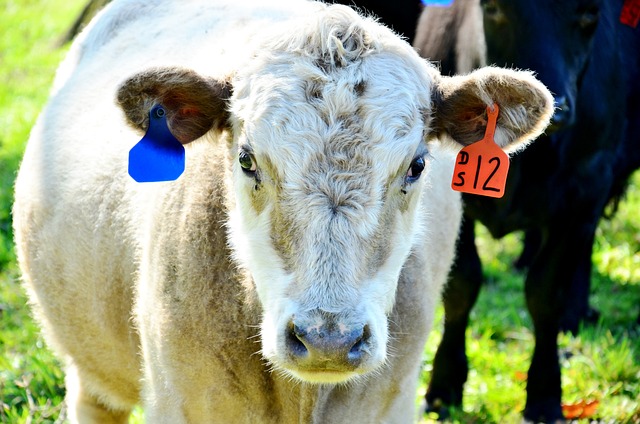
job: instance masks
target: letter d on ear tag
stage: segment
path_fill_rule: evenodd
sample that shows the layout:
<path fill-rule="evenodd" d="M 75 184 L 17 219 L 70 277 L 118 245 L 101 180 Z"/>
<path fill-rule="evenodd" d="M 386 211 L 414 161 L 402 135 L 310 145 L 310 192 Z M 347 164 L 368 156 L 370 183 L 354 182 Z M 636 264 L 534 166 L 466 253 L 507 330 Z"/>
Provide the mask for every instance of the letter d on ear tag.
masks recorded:
<path fill-rule="evenodd" d="M 137 182 L 159 182 L 176 180 L 185 170 L 185 148 L 173 135 L 168 128 L 165 109 L 160 105 L 156 105 L 151 109 L 149 119 L 149 127 L 144 137 L 130 150 L 128 170 L 130 176 Z"/>
<path fill-rule="evenodd" d="M 453 190 L 462 192 L 499 198 L 504 195 L 509 164 L 509 156 L 494 142 L 494 137 L 499 111 L 498 105 L 494 103 L 493 108 L 487 107 L 488 124 L 483 139 L 465 147 L 459 153 L 457 157 L 451 186 Z"/>

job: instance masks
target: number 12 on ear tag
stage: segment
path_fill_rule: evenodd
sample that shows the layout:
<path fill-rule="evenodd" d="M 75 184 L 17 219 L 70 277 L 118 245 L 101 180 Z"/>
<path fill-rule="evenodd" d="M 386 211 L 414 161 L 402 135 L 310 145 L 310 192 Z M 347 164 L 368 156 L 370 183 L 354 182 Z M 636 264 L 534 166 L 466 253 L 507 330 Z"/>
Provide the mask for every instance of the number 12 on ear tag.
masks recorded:
<path fill-rule="evenodd" d="M 507 175 L 509 167 L 509 156 L 494 142 L 494 137 L 499 109 L 498 105 L 494 103 L 493 108 L 487 107 L 488 124 L 483 139 L 465 147 L 459 153 L 457 157 L 451 186 L 453 190 L 467 193 L 499 198 L 504 195 Z"/>

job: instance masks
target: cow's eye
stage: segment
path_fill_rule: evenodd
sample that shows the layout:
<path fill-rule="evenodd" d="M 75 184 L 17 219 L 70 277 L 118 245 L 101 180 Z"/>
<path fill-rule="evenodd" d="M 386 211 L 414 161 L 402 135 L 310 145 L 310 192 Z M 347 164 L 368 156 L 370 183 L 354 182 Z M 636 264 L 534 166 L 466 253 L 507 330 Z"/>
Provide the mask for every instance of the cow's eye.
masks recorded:
<path fill-rule="evenodd" d="M 246 174 L 254 175 L 257 169 L 255 161 L 252 155 L 246 151 L 240 150 L 238 159 L 240 166 Z"/>
<path fill-rule="evenodd" d="M 597 26 L 599 19 L 599 11 L 597 7 L 594 6 L 589 8 L 585 11 L 581 13 L 578 19 L 578 23 L 581 29 L 588 33 L 594 32 Z"/>
<path fill-rule="evenodd" d="M 419 156 L 414 158 L 407 172 L 405 179 L 407 183 L 412 183 L 418 180 L 425 168 L 425 160 L 423 156 Z"/>

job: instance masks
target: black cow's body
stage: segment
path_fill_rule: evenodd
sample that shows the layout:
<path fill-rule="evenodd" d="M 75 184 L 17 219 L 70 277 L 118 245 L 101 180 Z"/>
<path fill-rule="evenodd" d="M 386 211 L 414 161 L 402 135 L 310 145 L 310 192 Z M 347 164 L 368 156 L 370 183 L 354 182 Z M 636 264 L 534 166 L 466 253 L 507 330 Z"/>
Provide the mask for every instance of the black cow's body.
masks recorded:
<path fill-rule="evenodd" d="M 465 352 L 465 333 L 470 311 L 477 298 L 482 280 L 481 264 L 474 241 L 474 221 L 481 221 L 497 239 L 516 230 L 525 230 L 525 248 L 519 263 L 528 268 L 525 284 L 526 298 L 535 329 L 535 349 L 528 375 L 525 419 L 549 422 L 562 419 L 560 372 L 557 349 L 557 334 L 560 328 L 576 332 L 580 321 L 589 315 L 588 301 L 592 246 L 598 221 L 608 203 L 622 194 L 631 173 L 640 166 L 640 29 L 624 25 L 619 21 L 623 0 L 569 0 L 565 1 L 491 0 L 457 1 L 455 14 L 468 13 L 465 8 L 482 7 L 487 48 L 487 63 L 533 70 L 555 95 L 558 108 L 551 133 L 539 139 L 527 151 L 513 157 L 505 196 L 499 200 L 465 195 L 465 217 L 458 248 L 458 258 L 445 294 L 445 331 L 436 355 L 427 400 L 429 404 L 460 404 L 468 370 Z M 429 45 L 416 45 L 424 56 L 442 60 L 443 73 L 465 71 L 455 68 L 452 51 L 458 34 L 449 34 L 452 38 L 448 51 L 429 51 Z M 427 20 L 422 19 L 417 33 L 431 30 Z M 463 21 L 458 17 L 448 19 L 450 23 Z"/>

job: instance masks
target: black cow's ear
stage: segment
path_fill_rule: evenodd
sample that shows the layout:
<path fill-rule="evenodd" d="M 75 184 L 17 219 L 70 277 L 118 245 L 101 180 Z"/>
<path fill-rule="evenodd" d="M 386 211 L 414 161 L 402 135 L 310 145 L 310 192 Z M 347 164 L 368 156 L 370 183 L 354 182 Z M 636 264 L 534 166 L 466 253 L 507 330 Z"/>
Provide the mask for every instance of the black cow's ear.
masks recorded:
<path fill-rule="evenodd" d="M 176 68 L 154 68 L 134 75 L 121 84 L 117 93 L 117 102 L 123 110 L 130 125 L 144 132 L 149 127 L 149 112 L 155 105 L 160 104 L 165 108 L 168 125 L 172 133 L 181 143 L 186 144 L 202 136 L 212 129 L 220 129 L 226 126 L 228 118 L 227 101 L 231 95 L 232 89 L 229 81 L 221 81 L 204 77 L 191 70 Z"/>
<path fill-rule="evenodd" d="M 500 108 L 495 136 L 496 143 L 506 151 L 513 151 L 523 147 L 528 142 L 540 135 L 548 125 L 553 113 L 553 98 L 548 89 L 529 72 L 490 67 L 485 67 L 467 75 L 450 77 L 436 75 L 432 97 L 433 110 L 432 136 L 439 138 L 445 136 L 465 146 L 481 139 L 484 135 L 487 123 L 486 108 L 497 102 Z"/>

